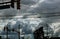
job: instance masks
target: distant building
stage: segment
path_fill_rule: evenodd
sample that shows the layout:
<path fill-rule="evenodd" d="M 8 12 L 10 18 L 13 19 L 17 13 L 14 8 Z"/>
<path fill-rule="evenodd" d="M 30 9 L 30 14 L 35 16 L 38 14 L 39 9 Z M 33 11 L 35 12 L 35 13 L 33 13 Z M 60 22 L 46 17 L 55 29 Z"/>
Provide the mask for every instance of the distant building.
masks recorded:
<path fill-rule="evenodd" d="M 34 38 L 33 34 L 27 34 L 23 35 L 20 35 L 20 39 L 34 39 Z"/>

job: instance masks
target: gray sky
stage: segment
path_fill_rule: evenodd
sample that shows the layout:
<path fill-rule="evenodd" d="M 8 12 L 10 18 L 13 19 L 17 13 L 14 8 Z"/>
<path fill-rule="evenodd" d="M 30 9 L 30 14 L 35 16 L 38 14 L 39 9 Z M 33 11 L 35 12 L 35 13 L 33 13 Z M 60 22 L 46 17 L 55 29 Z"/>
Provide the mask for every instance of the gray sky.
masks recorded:
<path fill-rule="evenodd" d="M 60 4 L 60 0 L 35 0 L 37 1 L 33 0 L 28 1 L 30 0 L 21 0 L 21 2 L 22 6 L 26 6 L 23 8 L 23 7 L 21 8 L 26 10 L 26 12 L 37 13 L 42 13 L 40 12 L 46 13 L 55 12 L 59 12 L 60 6 L 59 8 Z M 26 9 L 26 7 L 27 7 L 27 8 Z"/>
<path fill-rule="evenodd" d="M 56 14 L 60 16 L 60 13 L 59 13 L 60 12 L 60 0 L 21 0 L 21 9 L 19 10 L 19 12 L 17 11 L 17 9 L 12 9 L 10 8 L 10 9 L 2 10 L 0 11 L 1 12 L 0 15 L 4 15 L 5 14 L 5 15 L 18 15 L 23 13 L 25 13 L 25 16 L 27 13 L 34 14 L 36 13 L 36 14 L 40 14 L 42 17 L 47 17 L 48 15 L 49 17 L 53 15 L 55 16 Z M 44 14 L 44 13 L 47 13 L 47 14 Z M 52 12 L 53 14 L 51 14 Z M 7 14 L 7 13 L 9 13 Z M 15 14 L 15 13 L 17 13 Z M 8 0 L 7 0 L 8 1 Z M 10 0 L 9 1 L 10 1 Z M 57 12 L 58 12 L 58 13 Z M 11 14 L 10 14 L 11 13 Z M 42 13 L 43 13 L 43 14 Z M 50 14 L 49 14 L 50 13 Z"/>
<path fill-rule="evenodd" d="M 23 18 L 26 18 L 27 17 L 29 18 L 29 16 L 31 16 L 32 14 L 34 15 L 35 14 L 37 17 L 40 17 L 40 16 L 43 17 L 41 18 L 46 23 L 50 24 L 50 26 L 53 26 L 53 27 L 50 27 L 54 29 L 54 26 L 58 26 L 59 27 L 60 24 L 59 23 L 60 23 L 60 0 L 21 0 L 21 8 L 18 13 L 18 10 L 15 8 L 13 9 L 13 8 L 9 8 L 9 9 L 3 9 L 3 10 L 0 10 L 0 15 L 5 16 L 6 19 L 8 19 L 9 17 L 6 17 L 7 15 L 15 15 L 11 17 L 15 17 L 17 15 L 17 16 L 22 16 Z M 58 32 L 58 30 L 60 30 L 60 29 L 58 29 L 55 32 Z M 55 16 L 53 17 L 53 16 Z M 37 19 L 37 18 L 36 19 Z M 43 18 L 43 19 L 42 18 Z M 31 19 L 30 20 L 31 20 Z M 57 25 L 58 24 L 58 25 Z"/>

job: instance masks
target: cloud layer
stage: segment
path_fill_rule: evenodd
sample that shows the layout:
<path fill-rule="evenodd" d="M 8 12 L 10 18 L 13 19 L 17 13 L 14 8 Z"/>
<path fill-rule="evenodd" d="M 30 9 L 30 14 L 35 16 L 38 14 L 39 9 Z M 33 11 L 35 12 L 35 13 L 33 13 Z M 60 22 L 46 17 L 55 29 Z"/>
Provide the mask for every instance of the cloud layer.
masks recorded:
<path fill-rule="evenodd" d="M 29 1 L 29 0 L 25 0 L 23 1 L 23 0 L 20 2 L 25 5 L 24 5 L 29 6 L 30 3 L 30 7 L 29 7 L 30 9 L 28 9 L 29 11 L 26 12 L 31 12 L 31 13 L 41 13 L 42 12 L 42 13 L 50 13 L 50 12 L 52 13 L 52 12 L 59 12 L 59 9 L 60 9 L 59 5 L 60 6 L 60 0 L 37 0 L 37 1 L 33 1 L 33 0 L 31 1 L 31 0 Z M 23 3 L 24 2 L 24 3 Z M 35 3 L 34 2 L 35 2 Z M 34 3 L 34 4 L 33 4 Z"/>
<path fill-rule="evenodd" d="M 45 23 L 47 23 L 50 24 L 50 27 L 53 29 L 54 27 L 51 26 L 54 26 L 54 24 L 56 24 L 55 26 L 57 25 L 58 27 L 60 24 L 59 23 L 60 23 L 60 0 L 21 0 L 21 8 L 18 13 L 18 10 L 10 8 L 10 9 L 0 10 L 0 15 L 5 16 L 6 19 L 9 18 L 9 15 L 14 15 L 14 16 L 12 16 L 13 17 L 17 15 L 18 16 L 18 15 L 21 16 L 22 14 L 23 18 L 27 18 L 28 16 L 31 16 L 32 14 L 35 14 L 35 15 L 43 17 L 40 19 L 38 21 L 42 19 L 43 22 L 42 23 L 44 23 L 44 24 L 41 25 L 45 25 Z M 35 27 L 32 27 L 32 25 L 28 24 L 28 22 L 26 23 L 26 25 L 24 24 L 23 26 L 25 27 L 23 27 L 23 31 L 25 31 L 26 33 L 29 33 L 29 31 L 30 31 L 30 33 L 32 33 L 32 31 L 34 30 Z M 16 28 L 20 22 L 21 23 L 20 21 L 17 21 L 16 24 L 13 25 L 13 23 L 12 24 L 13 25 L 12 29 L 13 27 Z M 60 29 L 58 31 L 55 32 L 60 33 L 58 32 Z M 45 18 L 45 17 L 48 17 L 48 18 Z M 57 25 L 57 22 L 59 25 Z M 37 15 L 38 13 L 39 15 Z M 21 21 L 23 21 L 22 19 Z M 26 21 L 24 21 L 25 23 Z M 32 18 L 30 19 L 31 20 Z M 10 24 L 10 23 L 7 23 Z M 33 29 L 33 30 L 30 30 Z M 53 17 L 53 16 L 55 16 Z M 15 21 L 13 20 L 15 22 Z M 53 24 L 53 23 L 55 23 Z M 15 26 L 15 25 L 17 25 Z M 57 16 L 58 16 L 58 17 Z M 44 18 L 43 18 L 44 17 Z M 37 18 L 36 19 L 37 19 Z M 31 23 L 32 23 L 32 22 Z M 59 23 L 58 22 L 59 22 Z M 18 24 L 17 23 L 18 23 Z M 23 24 L 23 23 L 22 24 Z M 53 24 L 53 25 L 52 24 Z M 28 25 L 29 25 L 29 26 Z M 35 26 L 35 25 L 34 25 Z M 29 27 L 30 27 L 30 28 Z M 29 28 L 29 29 L 28 28 Z M 28 29 L 28 30 L 27 29 Z M 26 30 L 26 31 L 25 31 Z"/>

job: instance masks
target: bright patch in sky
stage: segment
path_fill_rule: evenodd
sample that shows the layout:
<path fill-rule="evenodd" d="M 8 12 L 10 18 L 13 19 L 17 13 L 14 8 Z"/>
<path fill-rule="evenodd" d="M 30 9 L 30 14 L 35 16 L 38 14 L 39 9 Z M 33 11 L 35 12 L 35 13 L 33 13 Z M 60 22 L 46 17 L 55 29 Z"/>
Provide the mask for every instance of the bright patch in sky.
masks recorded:
<path fill-rule="evenodd" d="M 40 0 L 39 2 L 34 5 L 30 6 L 34 8 L 35 8 L 39 6 L 40 3 L 44 2 L 44 0 Z"/>
<path fill-rule="evenodd" d="M 60 22 L 55 22 L 57 23 L 52 23 L 51 27 L 53 28 L 55 34 L 60 28 Z"/>
<path fill-rule="evenodd" d="M 16 21 L 12 21 L 11 23 L 12 25 L 16 24 Z"/>

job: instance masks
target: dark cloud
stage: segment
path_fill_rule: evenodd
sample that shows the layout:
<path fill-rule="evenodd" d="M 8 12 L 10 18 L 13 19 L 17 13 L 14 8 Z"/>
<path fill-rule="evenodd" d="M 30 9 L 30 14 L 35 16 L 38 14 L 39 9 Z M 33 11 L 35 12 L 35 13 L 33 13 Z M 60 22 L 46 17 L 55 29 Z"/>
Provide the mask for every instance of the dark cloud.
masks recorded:
<path fill-rule="evenodd" d="M 27 5 L 31 5 L 36 4 L 37 1 L 38 3 L 38 0 L 21 0 L 21 3 Z"/>
<path fill-rule="evenodd" d="M 20 13 L 17 13 L 17 10 L 15 10 L 11 8 L 12 9 L 5 9 L 0 11 L 0 19 L 8 19 L 17 15 L 18 14 Z"/>
<path fill-rule="evenodd" d="M 24 3 L 21 5 L 22 7 L 21 7 L 21 10 L 23 14 L 25 12 L 25 13 L 38 13 L 44 17 L 46 16 L 52 16 L 56 14 L 59 14 L 59 13 L 57 13 L 57 12 L 60 12 L 60 0 L 38 0 L 35 4 L 33 1 L 29 1 L 29 2 L 33 2 L 34 3 L 33 5 L 31 4 L 30 6 L 27 2 L 28 2 L 28 1 L 26 1 L 27 4 L 24 4 Z M 41 13 L 55 13 L 53 15 L 52 14 L 41 14 Z M 25 5 L 25 7 L 23 7 Z M 56 12 L 56 13 L 55 12 Z"/>
<path fill-rule="evenodd" d="M 52 1 L 44 1 L 41 3 L 39 3 L 35 6 L 38 6 L 34 8 L 34 7 L 33 5 L 33 10 L 32 10 L 28 12 L 37 13 L 48 13 L 59 12 L 60 6 L 59 8 L 60 4 L 59 1 L 57 0 L 59 2 L 54 1 L 52 2 L 54 3 L 48 3 Z"/>

